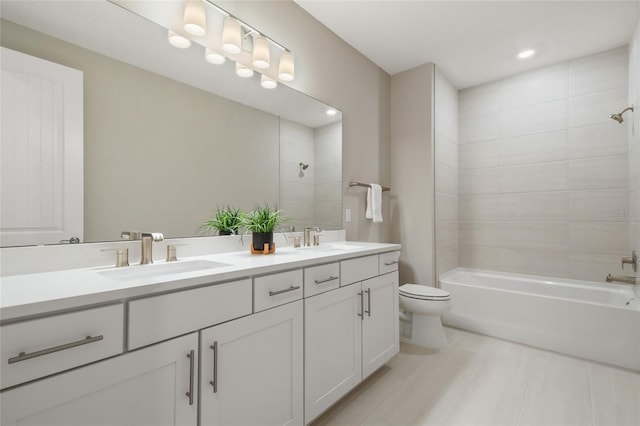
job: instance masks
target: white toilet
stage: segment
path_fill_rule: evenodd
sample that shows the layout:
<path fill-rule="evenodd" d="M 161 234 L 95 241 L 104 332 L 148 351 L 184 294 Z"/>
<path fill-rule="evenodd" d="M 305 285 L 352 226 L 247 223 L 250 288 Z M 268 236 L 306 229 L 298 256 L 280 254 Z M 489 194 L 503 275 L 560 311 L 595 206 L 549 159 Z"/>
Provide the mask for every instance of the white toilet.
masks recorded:
<path fill-rule="evenodd" d="M 411 337 L 405 340 L 409 343 L 414 345 L 431 349 L 442 349 L 447 343 L 443 329 L 441 319 L 441 315 L 451 309 L 451 295 L 446 291 L 434 287 L 414 284 L 405 284 L 399 287 L 399 296 L 401 308 L 408 313 L 411 313 Z"/>

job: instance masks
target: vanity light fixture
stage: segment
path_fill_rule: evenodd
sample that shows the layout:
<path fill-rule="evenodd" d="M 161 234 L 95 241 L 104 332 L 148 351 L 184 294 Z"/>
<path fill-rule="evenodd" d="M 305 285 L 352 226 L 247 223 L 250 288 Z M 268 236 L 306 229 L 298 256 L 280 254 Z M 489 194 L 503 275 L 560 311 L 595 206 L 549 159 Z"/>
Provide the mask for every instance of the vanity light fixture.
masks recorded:
<path fill-rule="evenodd" d="M 226 59 L 226 57 L 222 54 L 210 48 L 206 48 L 205 51 L 205 59 L 209 62 L 213 64 L 219 65 L 225 63 Z"/>
<path fill-rule="evenodd" d="M 240 22 L 231 16 L 227 16 L 224 21 L 223 27 L 222 40 L 222 47 L 225 52 L 232 54 L 238 54 L 241 52 L 242 40 L 242 33 L 241 26 Z"/>
<path fill-rule="evenodd" d="M 286 50 L 280 55 L 278 74 L 278 78 L 283 81 L 292 81 L 295 75 L 294 68 L 294 62 L 293 55 L 290 51 Z"/>
<path fill-rule="evenodd" d="M 188 33 L 194 36 L 204 36 L 206 33 L 206 14 L 202 0 L 186 0 L 184 10 L 184 30 Z"/>
<path fill-rule="evenodd" d="M 517 56 L 518 56 L 519 59 L 524 59 L 532 57 L 535 53 L 535 50 L 529 49 L 527 50 L 526 50 L 519 52 Z"/>
<path fill-rule="evenodd" d="M 276 88 L 278 83 L 275 80 L 264 74 L 262 74 L 261 77 L 261 86 L 266 89 L 272 89 Z"/>
<path fill-rule="evenodd" d="M 250 68 L 238 62 L 236 64 L 236 73 L 239 77 L 246 78 L 252 77 L 254 73 L 254 71 Z"/>
<path fill-rule="evenodd" d="M 168 34 L 168 39 L 169 43 L 175 47 L 183 49 L 186 48 L 190 47 L 191 43 L 191 41 L 187 38 L 169 29 Z"/>
<path fill-rule="evenodd" d="M 252 62 L 255 68 L 261 69 L 265 69 L 269 68 L 270 64 L 270 47 L 268 41 L 263 35 L 259 35 L 254 38 L 253 44 Z"/>

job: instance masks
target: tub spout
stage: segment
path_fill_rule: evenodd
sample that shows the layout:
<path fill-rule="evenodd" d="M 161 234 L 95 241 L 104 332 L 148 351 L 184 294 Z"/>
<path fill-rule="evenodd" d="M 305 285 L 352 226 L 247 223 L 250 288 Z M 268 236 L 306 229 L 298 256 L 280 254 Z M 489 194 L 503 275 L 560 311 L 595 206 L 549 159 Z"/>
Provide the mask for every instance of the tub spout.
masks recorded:
<path fill-rule="evenodd" d="M 616 276 L 609 274 L 608 274 L 605 280 L 607 283 L 616 282 L 627 284 L 634 285 L 636 284 L 636 279 L 635 277 L 623 276 Z"/>

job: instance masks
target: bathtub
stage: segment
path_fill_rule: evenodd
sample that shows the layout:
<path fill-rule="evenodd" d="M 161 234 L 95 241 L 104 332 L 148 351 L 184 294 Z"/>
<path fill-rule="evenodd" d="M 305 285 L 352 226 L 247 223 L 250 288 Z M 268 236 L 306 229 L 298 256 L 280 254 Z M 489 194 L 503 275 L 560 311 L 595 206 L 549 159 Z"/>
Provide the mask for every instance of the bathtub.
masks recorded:
<path fill-rule="evenodd" d="M 471 269 L 457 268 L 439 276 L 440 286 L 452 295 L 452 309 L 442 317 L 444 324 L 557 352 L 640 371 L 640 301 L 635 295 L 632 285 L 601 283 Z"/>

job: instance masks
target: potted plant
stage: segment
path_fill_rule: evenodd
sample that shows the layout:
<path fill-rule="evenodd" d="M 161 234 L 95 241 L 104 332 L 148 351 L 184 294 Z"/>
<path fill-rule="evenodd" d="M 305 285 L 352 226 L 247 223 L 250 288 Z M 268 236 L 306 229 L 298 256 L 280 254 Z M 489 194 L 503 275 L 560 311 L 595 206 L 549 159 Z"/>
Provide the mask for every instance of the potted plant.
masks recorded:
<path fill-rule="evenodd" d="M 241 227 L 252 233 L 252 246 L 254 251 L 264 252 L 265 244 L 268 244 L 268 252 L 270 253 L 275 250 L 273 239 L 273 233 L 287 218 L 283 215 L 281 211 L 276 208 L 271 208 L 267 203 L 263 206 L 259 206 L 242 216 L 242 220 Z"/>
<path fill-rule="evenodd" d="M 222 208 L 218 207 L 214 216 L 202 224 L 200 228 L 210 230 L 217 230 L 219 235 L 234 235 L 239 233 L 243 212 L 239 209 L 227 206 Z"/>

